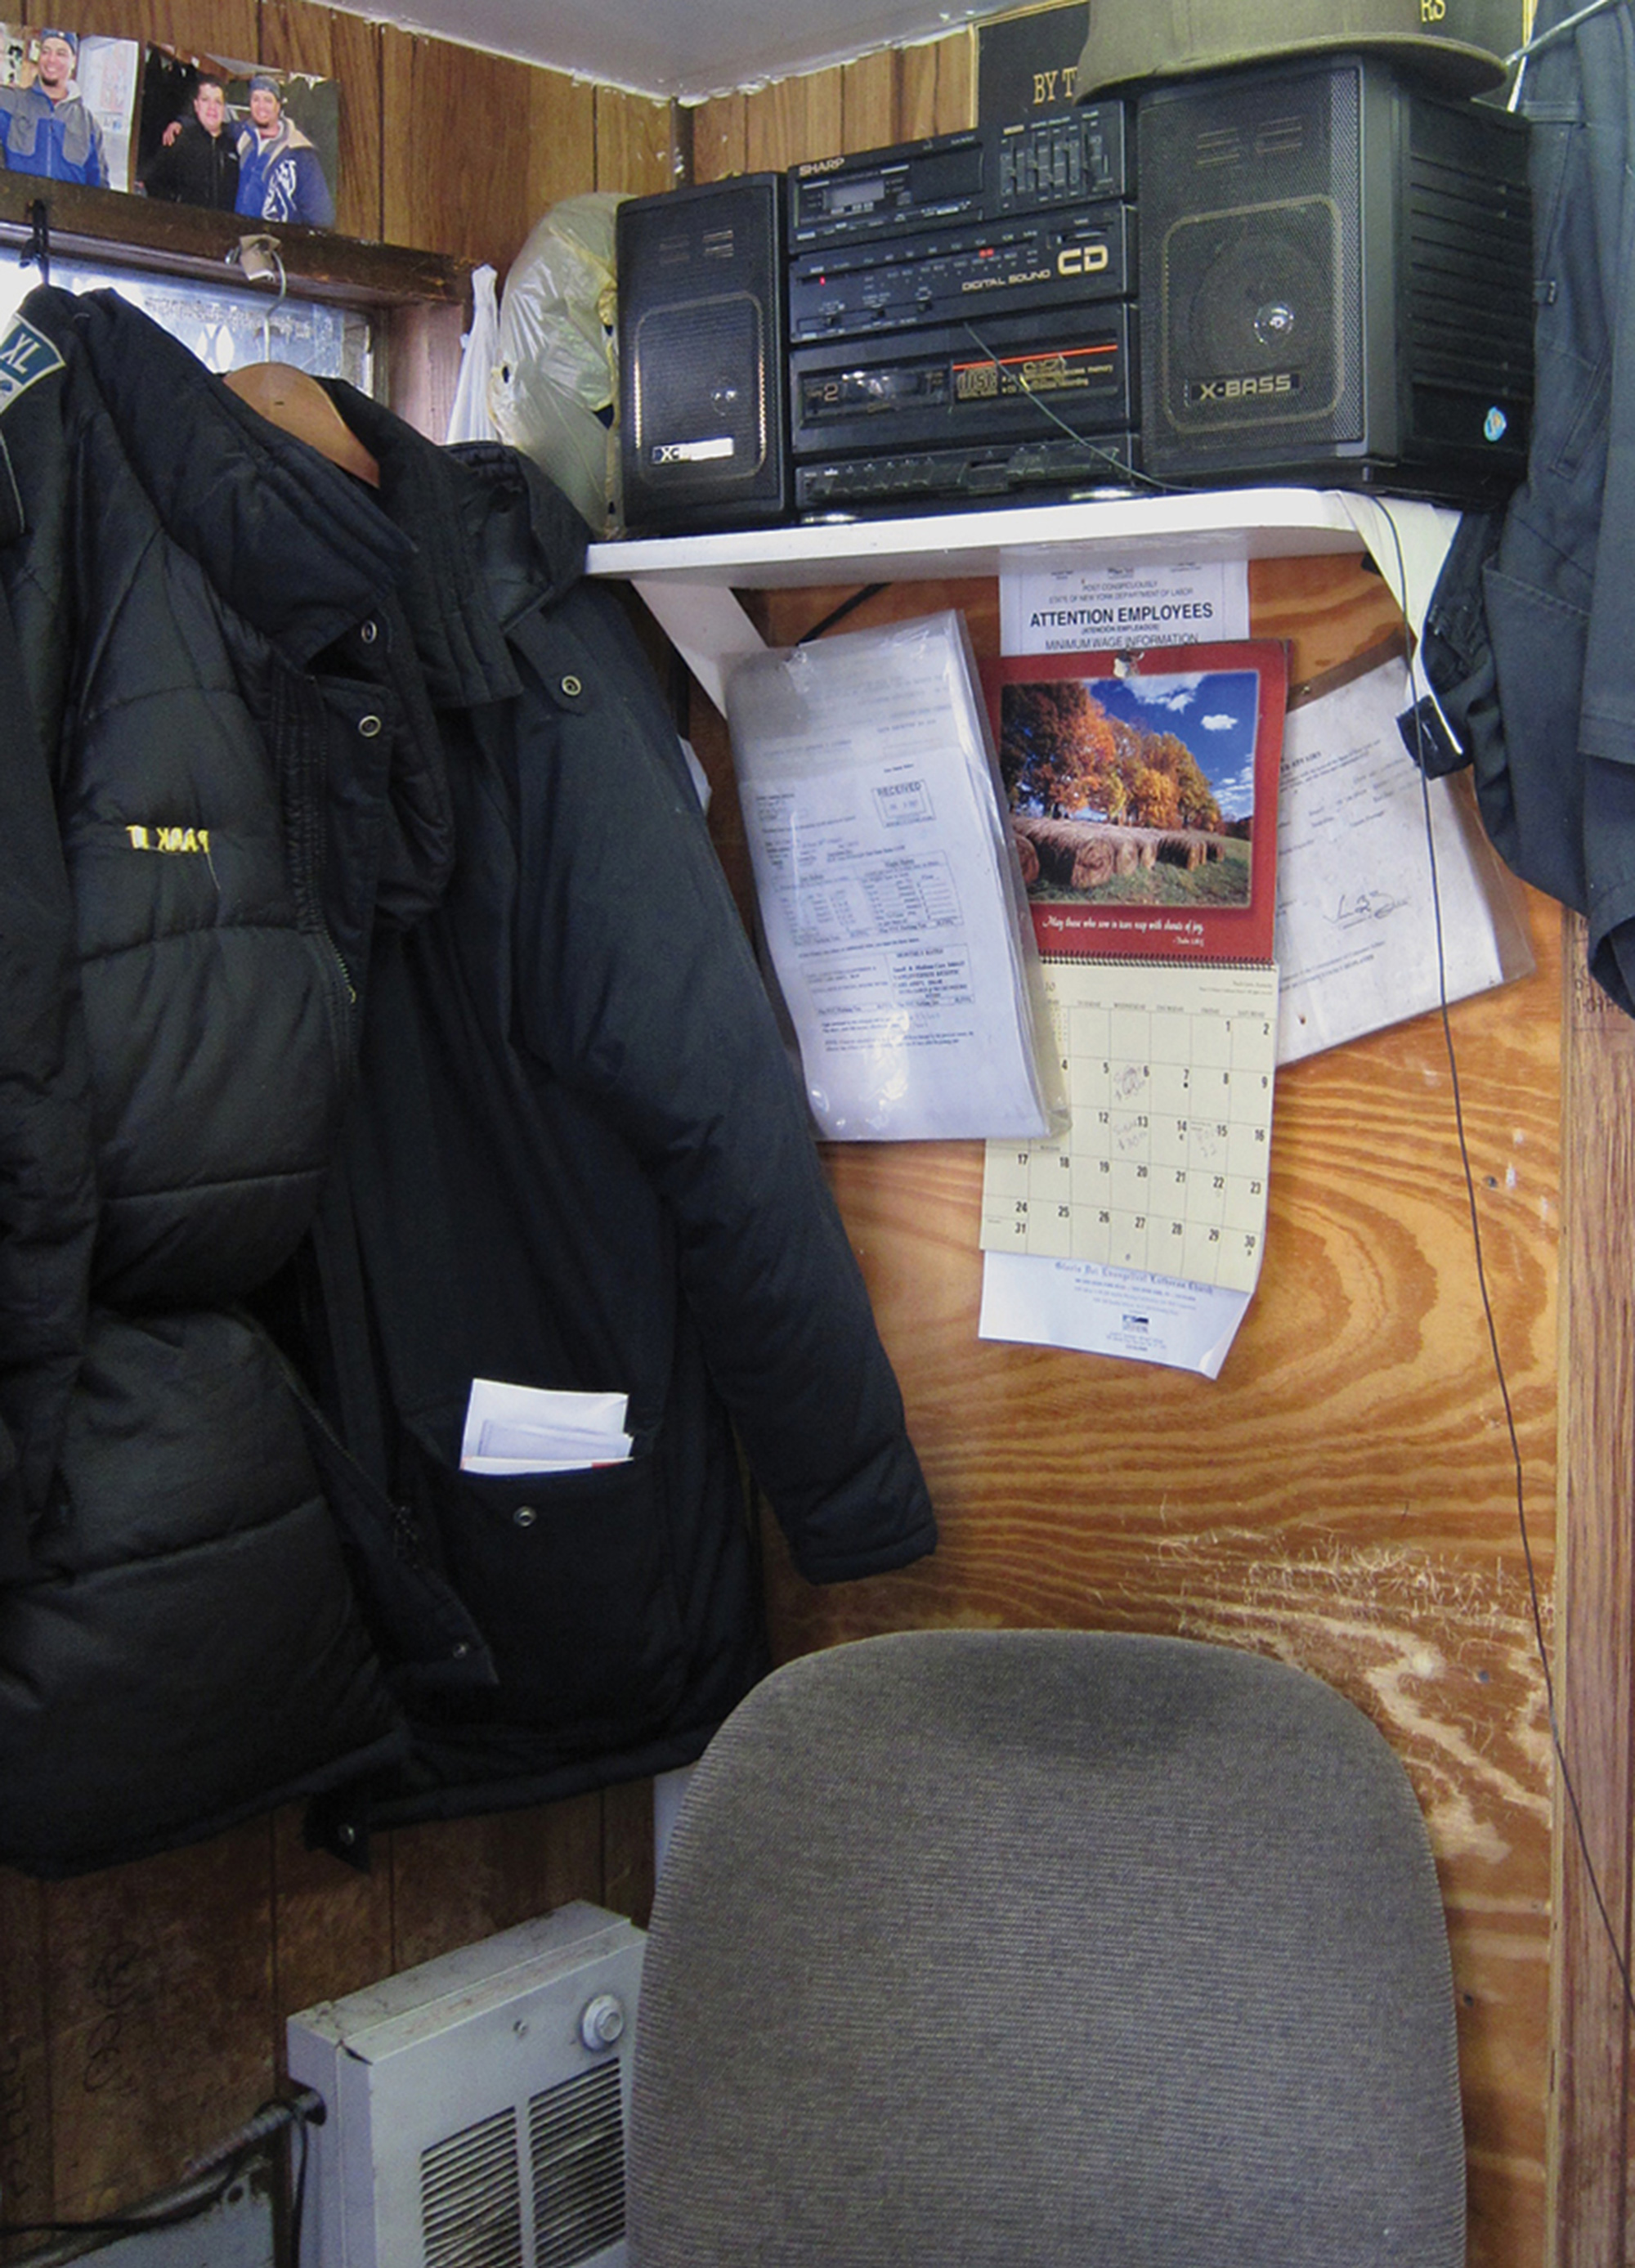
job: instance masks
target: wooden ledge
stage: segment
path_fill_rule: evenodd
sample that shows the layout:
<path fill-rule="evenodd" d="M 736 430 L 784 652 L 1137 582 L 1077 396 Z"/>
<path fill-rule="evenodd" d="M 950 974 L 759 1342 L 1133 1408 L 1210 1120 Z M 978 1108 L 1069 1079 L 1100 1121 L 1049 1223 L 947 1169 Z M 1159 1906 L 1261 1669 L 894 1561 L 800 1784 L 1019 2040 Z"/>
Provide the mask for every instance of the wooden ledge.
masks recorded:
<path fill-rule="evenodd" d="M 125 264 L 231 282 L 240 279 L 225 265 L 227 254 L 244 234 L 258 232 L 255 224 L 232 214 L 8 173 L 0 174 L 0 244 L 26 245 L 32 232 L 30 210 L 38 200 L 46 202 L 50 248 L 61 259 L 116 259 Z M 291 224 L 261 229 L 276 239 L 289 284 L 307 298 L 387 306 L 411 304 L 468 305 L 472 262 L 406 247 L 357 240 L 325 231 Z"/>

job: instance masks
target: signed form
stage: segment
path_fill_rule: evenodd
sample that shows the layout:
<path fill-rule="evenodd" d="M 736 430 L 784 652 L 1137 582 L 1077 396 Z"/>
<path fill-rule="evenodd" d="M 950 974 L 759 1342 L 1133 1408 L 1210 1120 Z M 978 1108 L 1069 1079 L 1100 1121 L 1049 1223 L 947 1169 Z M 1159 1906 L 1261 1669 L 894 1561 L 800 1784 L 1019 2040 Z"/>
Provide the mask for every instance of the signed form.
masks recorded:
<path fill-rule="evenodd" d="M 1405 662 L 1396 654 L 1313 700 L 1292 703 L 1285 724 L 1280 784 L 1275 954 L 1280 972 L 1278 1062 L 1285 1064 L 1435 1007 L 1440 1000 L 1437 905 L 1448 1000 L 1461 999 L 1530 973 L 1534 965 L 1516 887 L 1487 842 L 1464 775 L 1424 783 L 1396 723 L 1413 701 Z"/>

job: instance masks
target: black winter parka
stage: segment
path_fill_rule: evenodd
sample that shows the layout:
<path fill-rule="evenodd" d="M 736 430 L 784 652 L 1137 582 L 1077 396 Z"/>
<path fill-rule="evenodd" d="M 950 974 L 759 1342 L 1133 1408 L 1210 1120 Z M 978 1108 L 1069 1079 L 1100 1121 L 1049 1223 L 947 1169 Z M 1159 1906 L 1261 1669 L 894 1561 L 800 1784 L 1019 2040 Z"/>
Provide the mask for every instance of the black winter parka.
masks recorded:
<path fill-rule="evenodd" d="M 395 695 L 366 666 L 409 555 L 407 541 L 323 460 L 256 417 L 180 347 L 116 297 L 37 291 L 0 343 L 0 431 L 12 509 L 0 582 L 16 645 L 1 644 L 0 773 L 14 814 L 0 953 L 8 984 L 0 1080 L 0 1402 L 11 1470 L 0 1515 L 0 1859 L 42 1873 L 72 1872 L 166 1846 L 352 1775 L 404 1750 L 407 1732 L 356 1605 L 340 1539 L 279 1355 L 238 1305 L 287 1262 L 306 1231 L 332 1157 L 354 1073 L 356 1006 L 376 920 L 425 911 L 446 884 L 453 843 L 434 737 L 406 730 Z"/>
<path fill-rule="evenodd" d="M 0 1089 L 0 1860 L 68 1872 L 186 1840 L 293 1795 L 325 1793 L 348 1824 L 520 1804 L 688 1760 L 765 1663 L 741 1448 L 808 1575 L 821 1581 L 894 1567 L 932 1547 L 935 1525 L 858 1272 L 823 1182 L 801 1101 L 651 674 L 615 598 L 581 578 L 584 532 L 552 487 L 511 452 L 441 452 L 347 388 L 335 396 L 381 465 L 378 495 L 267 424 L 124 302 L 41 291 L 0 348 L 0 426 L 21 509 L 0 561 L 25 696 L 0 738 L 11 807 L 57 821 L 26 906 L 44 912 L 33 961 L 10 921 L 0 950 L 22 976 Z M 628 1393 L 634 1454 L 625 1465 L 512 1480 L 461 1472 L 459 1433 L 473 1378 Z M 46 1171 L 52 1117 L 73 1137 Z"/>
<path fill-rule="evenodd" d="M 365 1009 L 360 1087 L 317 1231 L 335 1424 L 393 1498 L 411 1506 L 423 1541 L 484 1632 L 499 1676 L 492 1690 L 422 1699 L 411 1766 L 372 1791 L 373 1815 L 387 1822 L 547 1796 L 689 1761 L 765 1666 L 756 1558 L 734 1435 L 807 1578 L 823 1582 L 895 1568 L 933 1547 L 936 1526 L 860 1275 L 824 1181 L 805 1104 L 708 834 L 673 721 L 617 597 L 582 575 L 586 530 L 556 490 L 517 452 L 477 446 L 442 452 L 350 388 L 329 389 L 379 466 L 381 507 L 416 543 L 403 607 L 443 747 L 459 843 L 451 887 L 435 914 L 379 946 Z M 503 1477 L 460 1470 L 460 1436 L 473 1379 L 628 1395 L 631 1460 L 593 1471 Z"/>

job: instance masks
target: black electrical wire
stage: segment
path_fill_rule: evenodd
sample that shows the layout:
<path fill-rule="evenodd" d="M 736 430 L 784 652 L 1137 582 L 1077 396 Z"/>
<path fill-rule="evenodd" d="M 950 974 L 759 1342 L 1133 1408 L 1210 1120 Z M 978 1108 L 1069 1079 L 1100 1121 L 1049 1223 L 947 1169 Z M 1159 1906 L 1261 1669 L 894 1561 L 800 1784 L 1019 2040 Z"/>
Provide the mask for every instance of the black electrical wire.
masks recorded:
<path fill-rule="evenodd" d="M 26 2236 L 132 2235 L 182 2227 L 203 2216 L 221 2203 L 242 2173 L 245 2161 L 269 2139 L 291 2125 L 296 2129 L 298 2154 L 293 2209 L 291 2268 L 298 2268 L 300 2220 L 305 2192 L 309 2126 L 323 2123 L 327 2114 L 323 2100 L 313 2089 L 303 2089 L 291 2097 L 276 2098 L 260 2107 L 241 2130 L 195 2163 L 186 2180 L 148 2211 L 138 2208 L 121 2215 L 27 2222 L 0 2221 L 0 2241 Z"/>
<path fill-rule="evenodd" d="M 821 637 L 887 586 L 883 582 L 876 582 L 863 586 L 851 594 L 800 636 L 796 644 L 804 644 Z"/>
<path fill-rule="evenodd" d="M 1531 1619 L 1543 1678 L 1550 1742 L 1587 1882 L 1617 1972 L 1625 2005 L 1635 2014 L 1635 1992 L 1628 1960 L 1615 1927 L 1589 1846 L 1578 1792 L 1568 1761 L 1558 1715 L 1555 1683 L 1543 1626 L 1541 1594 L 1532 1547 L 1527 1506 L 1524 1465 L 1486 1272 L 1475 1177 L 1466 1135 L 1456 1051 L 1449 1012 L 1444 933 L 1428 776 L 1425 766 L 1418 660 L 1410 632 L 1408 667 L 1432 891 L 1440 1019 L 1449 1069 L 1455 1122 L 1465 1184 L 1477 1278 L 1492 1363 L 1504 1414 L 1513 1469 L 1517 1518 L 1528 1583 Z M 1397 567 L 1397 598 L 1406 622 L 1408 615 L 1407 573 L 1400 534 L 1387 505 L 1378 505 L 1391 534 Z"/>

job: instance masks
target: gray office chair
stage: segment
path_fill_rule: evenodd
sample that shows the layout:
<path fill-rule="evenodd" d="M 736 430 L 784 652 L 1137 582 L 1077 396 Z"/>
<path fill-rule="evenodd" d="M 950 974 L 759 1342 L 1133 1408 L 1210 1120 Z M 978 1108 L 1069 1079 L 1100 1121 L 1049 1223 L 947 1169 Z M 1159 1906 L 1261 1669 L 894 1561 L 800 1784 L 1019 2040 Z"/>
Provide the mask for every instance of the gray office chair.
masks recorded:
<path fill-rule="evenodd" d="M 804 1658 L 772 1675 L 733 1713 L 696 1770 L 664 1862 L 647 1949 L 635 2052 L 628 2169 L 630 2268 L 1463 2268 L 1464 2172 L 1449 1953 L 1425 1824 L 1400 1764 L 1362 1714 L 1317 1679 L 1258 1656 L 1177 1639 L 1081 1633 L 948 1631 L 886 1636 Z"/>

